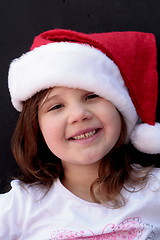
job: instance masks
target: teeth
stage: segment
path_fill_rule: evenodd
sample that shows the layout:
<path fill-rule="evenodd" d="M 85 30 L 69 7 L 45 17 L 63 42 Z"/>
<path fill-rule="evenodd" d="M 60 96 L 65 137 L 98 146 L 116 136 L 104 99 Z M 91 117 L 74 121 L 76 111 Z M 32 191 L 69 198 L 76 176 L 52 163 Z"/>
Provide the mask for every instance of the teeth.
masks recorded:
<path fill-rule="evenodd" d="M 88 138 L 92 136 L 96 133 L 96 130 L 92 130 L 94 131 L 91 131 L 87 133 L 83 134 L 73 137 L 72 138 L 73 140 L 77 140 L 84 139 Z"/>

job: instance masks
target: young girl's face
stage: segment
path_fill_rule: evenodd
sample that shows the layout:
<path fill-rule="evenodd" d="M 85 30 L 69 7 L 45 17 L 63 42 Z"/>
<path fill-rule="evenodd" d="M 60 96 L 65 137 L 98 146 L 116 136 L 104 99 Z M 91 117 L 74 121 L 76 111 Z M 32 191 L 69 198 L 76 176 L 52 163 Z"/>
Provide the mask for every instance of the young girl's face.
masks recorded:
<path fill-rule="evenodd" d="M 113 148 L 119 137 L 121 129 L 121 121 L 120 116 L 113 104 L 93 93 L 84 90 L 61 87 L 54 87 L 39 105 L 38 119 L 41 131 L 48 146 L 51 151 L 66 164 L 85 165 L 93 164 L 98 162 Z"/>

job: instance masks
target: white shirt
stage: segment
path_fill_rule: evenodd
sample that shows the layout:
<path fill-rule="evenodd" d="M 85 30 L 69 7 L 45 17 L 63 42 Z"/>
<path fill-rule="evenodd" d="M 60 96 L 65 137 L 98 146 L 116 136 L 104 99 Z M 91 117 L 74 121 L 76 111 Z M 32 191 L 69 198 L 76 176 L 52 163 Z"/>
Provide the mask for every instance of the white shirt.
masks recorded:
<path fill-rule="evenodd" d="M 160 240 L 160 169 L 154 169 L 153 175 L 143 190 L 134 193 L 126 192 L 127 204 L 119 209 L 111 209 L 96 203 L 87 202 L 77 197 L 64 187 L 59 180 L 56 181 L 47 193 L 38 186 L 32 186 L 30 187 L 26 185 L 22 186 L 18 180 L 11 181 L 12 188 L 8 193 L 0 195 L 0 240 L 53 240 L 66 239 L 101 240 L 105 239 L 110 240 Z"/>

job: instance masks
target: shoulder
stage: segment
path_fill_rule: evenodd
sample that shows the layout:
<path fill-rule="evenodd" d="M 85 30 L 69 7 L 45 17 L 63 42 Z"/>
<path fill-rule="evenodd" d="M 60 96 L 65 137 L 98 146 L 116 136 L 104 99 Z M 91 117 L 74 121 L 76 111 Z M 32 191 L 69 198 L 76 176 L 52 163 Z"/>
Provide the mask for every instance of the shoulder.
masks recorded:
<path fill-rule="evenodd" d="M 43 192 L 39 185 L 33 185 L 25 184 L 22 182 L 18 180 L 13 180 L 11 183 L 11 189 L 9 192 L 2 194 L 0 194 L 0 206 L 2 206 L 3 212 L 8 211 L 9 211 L 10 214 L 16 210 L 18 215 L 19 214 L 24 213 L 25 210 L 28 205 L 31 204 L 33 205 L 36 201 L 42 197 L 43 197 Z"/>
<path fill-rule="evenodd" d="M 13 180 L 11 183 L 11 188 L 9 192 L 2 194 L 0 194 L 0 203 L 2 207 L 3 205 L 3 212 L 7 207 L 8 209 L 11 208 L 11 210 L 13 206 L 15 209 L 18 205 L 19 210 L 20 208 L 20 203 L 24 201 L 24 199 L 28 198 L 29 196 L 29 190 L 28 186 L 24 184 L 18 180 Z"/>
<path fill-rule="evenodd" d="M 42 189 L 39 185 L 31 185 L 25 184 L 18 180 L 13 180 L 11 183 L 11 190 L 8 192 L 4 194 L 0 194 L 0 203 L 1 209 L 0 220 L 2 227 L 1 225 L 0 232 L 0 239 L 13 239 L 9 237 L 17 236 L 16 237 L 16 239 L 20 239 L 19 238 L 24 231 L 25 225 L 24 223 L 30 219 L 34 213 L 35 211 L 40 210 L 40 201 L 36 201 L 42 199 L 44 195 L 43 187 Z M 10 229 L 9 231 L 7 230 Z"/>
<path fill-rule="evenodd" d="M 160 168 L 154 168 L 149 171 L 146 179 L 144 182 L 140 182 L 135 185 L 129 186 L 129 188 L 127 188 L 127 192 L 125 189 L 124 191 L 124 195 L 126 198 L 127 199 L 133 200 L 133 202 L 138 201 L 136 202 L 140 201 L 144 202 L 146 201 L 151 202 L 156 200 L 156 205 L 157 203 L 160 207 Z M 145 178 L 146 174 L 146 170 L 144 167 L 143 171 L 141 167 L 141 171 L 140 173 L 143 181 L 143 175 Z M 143 201 L 142 200 L 143 198 Z"/>
<path fill-rule="evenodd" d="M 19 196 L 19 194 L 24 195 L 22 194 L 29 195 L 27 194 L 31 193 L 32 186 L 31 188 L 29 187 L 33 185 L 26 184 L 19 180 L 14 180 L 10 182 L 11 189 L 7 192 L 5 193 L 0 195 L 0 196 L 5 198 L 6 197 L 10 195 L 11 197 L 11 195 L 15 195 L 16 197 L 17 193 Z"/>
<path fill-rule="evenodd" d="M 149 181 L 152 181 L 155 180 L 153 181 L 157 180 L 157 184 L 160 180 L 160 168 L 154 168 L 150 171 L 149 176 Z"/>
<path fill-rule="evenodd" d="M 149 186 L 149 189 L 155 192 L 159 192 L 160 194 L 160 168 L 155 168 L 150 172 L 148 181 L 147 186 L 148 188 Z"/>
<path fill-rule="evenodd" d="M 151 172 L 151 174 L 157 177 L 157 179 L 158 177 L 160 181 L 160 168 L 153 168 Z"/>
<path fill-rule="evenodd" d="M 149 200 L 151 201 L 156 200 L 158 205 L 160 205 L 160 168 L 154 168 L 148 173 L 147 182 L 146 180 L 145 185 L 138 185 L 135 189 L 135 195 L 136 195 L 142 199 L 144 200 L 144 198 Z"/>
<path fill-rule="evenodd" d="M 23 220 L 24 203 L 28 198 L 28 194 L 27 189 L 26 189 L 22 186 L 20 181 L 16 180 L 15 180 L 11 182 L 11 189 L 8 193 L 0 194 L 0 203 L 1 209 L 0 220 L 2 227 L 1 225 L 0 232 L 0 239 L 11 239 L 11 236 L 14 236 L 19 237 L 20 231 L 20 227 Z M 10 229 L 9 231 L 7 230 Z"/>
<path fill-rule="evenodd" d="M 9 200 L 10 204 L 12 199 L 13 200 L 15 198 L 17 198 L 18 200 L 20 194 L 21 195 L 23 196 L 25 194 L 26 196 L 27 192 L 27 188 L 25 187 L 24 186 L 22 182 L 18 180 L 14 180 L 10 183 L 11 187 L 10 191 L 9 191 L 6 193 L 0 195 L 0 201 L 9 199 L 10 201 Z"/>

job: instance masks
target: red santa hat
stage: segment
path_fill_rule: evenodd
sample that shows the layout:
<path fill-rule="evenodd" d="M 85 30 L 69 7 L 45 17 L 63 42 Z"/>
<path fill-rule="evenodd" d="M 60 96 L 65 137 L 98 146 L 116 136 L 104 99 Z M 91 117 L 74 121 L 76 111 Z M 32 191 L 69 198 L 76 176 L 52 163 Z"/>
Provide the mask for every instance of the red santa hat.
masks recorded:
<path fill-rule="evenodd" d="M 113 103 L 122 114 L 126 122 L 128 133 L 128 139 L 130 138 L 133 144 L 138 150 L 148 153 L 160 153 L 160 124 L 155 122 L 158 91 L 157 60 L 156 51 L 156 43 L 154 35 L 150 33 L 134 32 L 115 32 L 87 34 L 63 29 L 56 29 L 42 33 L 35 38 L 30 51 L 18 58 L 12 61 L 9 71 L 9 88 L 12 102 L 14 106 L 18 111 L 22 111 L 23 102 L 41 90 L 56 86 L 60 86 L 84 89 L 88 91 L 92 91 Z"/>

